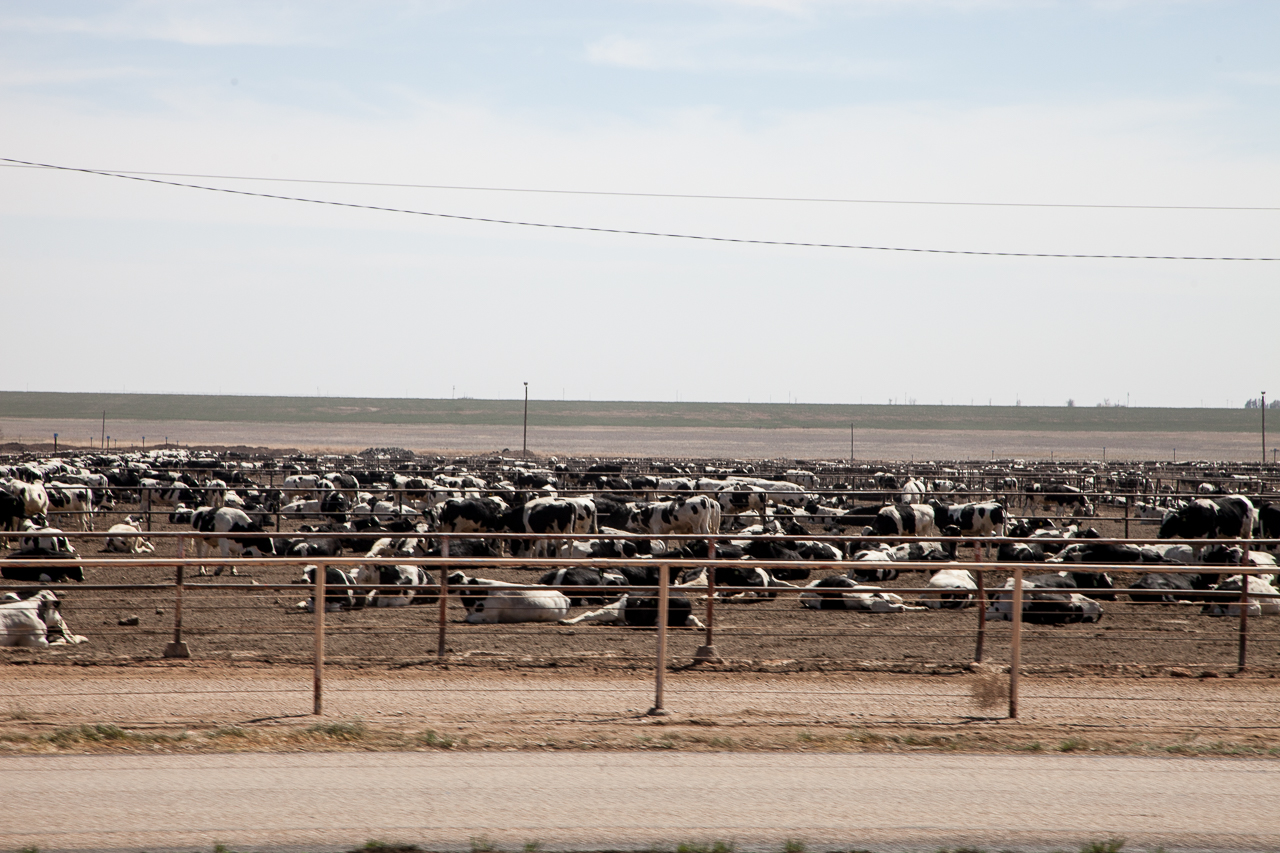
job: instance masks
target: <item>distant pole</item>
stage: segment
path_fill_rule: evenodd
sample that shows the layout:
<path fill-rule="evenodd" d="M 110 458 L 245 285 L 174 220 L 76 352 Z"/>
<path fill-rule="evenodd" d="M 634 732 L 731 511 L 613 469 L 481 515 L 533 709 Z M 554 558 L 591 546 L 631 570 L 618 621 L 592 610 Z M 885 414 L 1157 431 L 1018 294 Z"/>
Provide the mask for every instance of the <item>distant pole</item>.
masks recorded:
<path fill-rule="evenodd" d="M 527 433 L 528 411 L 528 382 L 524 382 L 524 409 L 523 430 L 522 457 L 527 459 Z"/>
<path fill-rule="evenodd" d="M 852 467 L 854 460 L 854 424 L 850 423 L 850 463 Z"/>
<path fill-rule="evenodd" d="M 1266 405 L 1265 390 L 1261 394 L 1261 427 L 1262 449 L 1262 462 L 1265 467 L 1266 460 L 1266 438 L 1265 419 Z"/>
<path fill-rule="evenodd" d="M 106 436 L 105 431 L 105 422 L 106 412 L 104 409 L 102 417 L 102 426 L 100 442 L 100 449 L 105 449 L 105 440 Z"/>
<path fill-rule="evenodd" d="M 54 445 L 54 454 L 56 455 L 58 452 L 58 433 L 53 433 Z M 1264 446 L 1264 463 L 1265 461 L 1265 444 Z"/>

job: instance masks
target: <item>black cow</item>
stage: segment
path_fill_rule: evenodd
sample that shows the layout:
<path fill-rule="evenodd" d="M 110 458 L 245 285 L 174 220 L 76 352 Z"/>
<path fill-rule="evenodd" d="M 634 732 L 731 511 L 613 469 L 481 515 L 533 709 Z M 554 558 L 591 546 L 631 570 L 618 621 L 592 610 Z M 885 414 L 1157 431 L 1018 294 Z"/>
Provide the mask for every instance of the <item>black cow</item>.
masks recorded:
<path fill-rule="evenodd" d="M 1280 503 L 1267 501 L 1258 506 L 1258 521 L 1260 538 L 1280 538 Z"/>
<path fill-rule="evenodd" d="M 1143 575 L 1131 584 L 1131 589 L 1148 591 L 1129 594 L 1131 601 L 1142 603 L 1174 604 L 1180 601 L 1196 601 L 1205 599 L 1199 592 L 1210 589 L 1220 576 L 1216 573 L 1209 574 L 1191 573 L 1149 573 Z"/>

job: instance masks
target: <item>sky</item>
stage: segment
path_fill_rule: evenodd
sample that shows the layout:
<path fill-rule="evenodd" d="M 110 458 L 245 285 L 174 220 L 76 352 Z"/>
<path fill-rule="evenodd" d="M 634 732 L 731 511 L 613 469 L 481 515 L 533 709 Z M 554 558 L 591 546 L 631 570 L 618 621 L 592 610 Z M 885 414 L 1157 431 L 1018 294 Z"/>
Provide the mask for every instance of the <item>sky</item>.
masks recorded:
<path fill-rule="evenodd" d="M 747 240 L 986 252 L 1280 258 L 1280 4 L 1264 0 L 648 0 L 608 2 L 28 2 L 0 3 L 0 157 L 82 169 L 219 176 L 160 180 L 455 216 Z M 75 172 L 0 166 L 0 279 L 7 309 L 0 389 L 518 399 L 527 381 L 532 399 L 1038 405 L 1237 406 L 1273 386 L 1280 261 L 1036 258 L 767 245 L 531 227 L 232 195 Z M 327 181 L 473 188 L 369 187 Z"/>

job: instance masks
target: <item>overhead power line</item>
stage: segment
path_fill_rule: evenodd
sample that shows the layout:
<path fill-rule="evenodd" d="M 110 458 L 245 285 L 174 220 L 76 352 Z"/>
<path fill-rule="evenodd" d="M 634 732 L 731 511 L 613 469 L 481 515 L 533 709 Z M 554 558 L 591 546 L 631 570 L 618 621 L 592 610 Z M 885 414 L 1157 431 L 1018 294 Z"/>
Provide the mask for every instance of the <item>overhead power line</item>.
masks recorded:
<path fill-rule="evenodd" d="M 327 185 L 486 192 L 648 198 L 776 202 L 889 205 L 1086 209 L 1202 211 L 1240 211 L 1253 212 L 1280 211 L 1279 206 L 1107 204 L 878 199 L 866 199 L 815 197 L 755 196 L 683 193 L 669 193 L 506 187 L 403 183 L 320 179 L 160 172 L 105 169 L 91 169 L 91 173 L 127 176 L 313 184 Z M 7 168 L 49 168 L 42 165 L 8 161 Z"/>
<path fill-rule="evenodd" d="M 157 178 L 3 158 L 0 162 L 60 171 L 95 175 L 154 184 L 249 197 L 288 201 L 345 208 L 404 214 L 470 222 L 633 236 L 657 237 L 727 243 L 808 248 L 826 248 L 925 254 L 1043 258 L 1206 261 L 1280 261 L 1277 257 L 1241 257 L 1022 252 L 901 247 L 740 238 L 536 222 L 452 214 L 321 199 L 289 196 L 171 181 Z"/>

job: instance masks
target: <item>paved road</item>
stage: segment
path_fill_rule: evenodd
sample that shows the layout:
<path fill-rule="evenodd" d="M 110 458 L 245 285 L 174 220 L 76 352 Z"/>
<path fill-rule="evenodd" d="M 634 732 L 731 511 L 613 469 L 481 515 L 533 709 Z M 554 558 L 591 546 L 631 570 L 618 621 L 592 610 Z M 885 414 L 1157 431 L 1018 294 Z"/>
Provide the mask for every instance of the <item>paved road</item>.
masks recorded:
<path fill-rule="evenodd" d="M 227 845 L 238 850 L 338 850 L 376 839 L 414 842 L 433 849 L 464 848 L 481 836 L 510 851 L 536 840 L 549 850 L 594 848 L 639 849 L 688 841 L 733 840 L 741 850 L 776 850 L 786 838 L 803 839 L 812 851 L 825 848 L 924 849 L 969 844 L 993 848 L 1046 849 L 1124 835 L 1130 851 L 1144 849 L 1280 850 L 1280 764 L 1264 761 L 1055 756 L 1016 757 L 916 755 L 537 753 L 238 754 L 218 755 L 0 757 L 4 801 L 0 811 L 0 849 L 163 851 Z"/>

